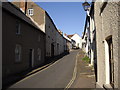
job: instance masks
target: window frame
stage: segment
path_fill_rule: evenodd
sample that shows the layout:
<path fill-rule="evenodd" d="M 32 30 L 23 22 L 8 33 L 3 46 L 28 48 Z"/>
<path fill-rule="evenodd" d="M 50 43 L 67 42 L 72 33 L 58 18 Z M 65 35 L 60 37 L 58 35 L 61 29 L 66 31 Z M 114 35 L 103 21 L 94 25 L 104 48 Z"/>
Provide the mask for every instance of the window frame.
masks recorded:
<path fill-rule="evenodd" d="M 21 60 L 22 48 L 20 44 L 16 44 L 15 49 L 15 61 L 16 63 L 21 62 Z"/>
<path fill-rule="evenodd" d="M 33 16 L 34 14 L 34 9 L 33 8 L 29 8 L 28 10 L 28 14 L 29 16 Z"/>

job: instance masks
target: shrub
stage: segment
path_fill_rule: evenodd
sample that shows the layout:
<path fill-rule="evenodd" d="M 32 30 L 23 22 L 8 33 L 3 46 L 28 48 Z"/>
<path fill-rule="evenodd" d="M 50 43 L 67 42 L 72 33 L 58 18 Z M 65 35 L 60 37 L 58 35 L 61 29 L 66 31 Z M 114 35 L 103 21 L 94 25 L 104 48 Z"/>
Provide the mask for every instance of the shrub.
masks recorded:
<path fill-rule="evenodd" d="M 88 64 L 90 62 L 90 58 L 87 56 L 86 56 L 82 58 L 82 60 L 87 62 Z"/>

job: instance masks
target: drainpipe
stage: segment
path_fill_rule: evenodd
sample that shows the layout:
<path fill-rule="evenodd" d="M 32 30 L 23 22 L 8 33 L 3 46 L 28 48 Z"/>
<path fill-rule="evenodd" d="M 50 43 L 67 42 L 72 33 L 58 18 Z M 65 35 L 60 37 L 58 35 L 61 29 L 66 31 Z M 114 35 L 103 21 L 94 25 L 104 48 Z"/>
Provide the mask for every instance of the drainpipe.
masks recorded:
<path fill-rule="evenodd" d="M 27 14 L 27 0 L 25 0 L 25 14 Z"/>

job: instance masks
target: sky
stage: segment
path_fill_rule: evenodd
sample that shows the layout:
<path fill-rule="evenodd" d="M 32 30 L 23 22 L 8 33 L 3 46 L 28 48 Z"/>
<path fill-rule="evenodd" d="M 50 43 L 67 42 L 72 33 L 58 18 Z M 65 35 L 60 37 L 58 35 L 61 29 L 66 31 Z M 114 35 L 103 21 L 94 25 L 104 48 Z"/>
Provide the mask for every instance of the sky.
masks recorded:
<path fill-rule="evenodd" d="M 83 8 L 82 6 L 82 2 L 36 2 L 36 4 L 37 4 L 42 8 L 47 11 L 49 15 L 52 19 L 57 28 L 58 29 L 59 29 L 64 33 L 68 34 L 72 34 L 76 33 L 80 35 L 81 37 L 82 35 L 83 30 L 84 32 L 84 27 L 86 15 L 86 13 Z"/>

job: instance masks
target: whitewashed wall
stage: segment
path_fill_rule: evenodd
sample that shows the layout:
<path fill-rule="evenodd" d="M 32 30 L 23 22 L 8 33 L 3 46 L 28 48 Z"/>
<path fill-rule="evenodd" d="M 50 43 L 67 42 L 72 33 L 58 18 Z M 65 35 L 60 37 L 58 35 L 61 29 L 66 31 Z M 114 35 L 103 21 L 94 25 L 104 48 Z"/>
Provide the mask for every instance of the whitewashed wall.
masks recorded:
<path fill-rule="evenodd" d="M 77 47 L 79 43 L 79 48 L 82 48 L 82 39 L 78 34 L 74 34 L 71 39 L 72 39 L 76 41 L 76 45 Z"/>

